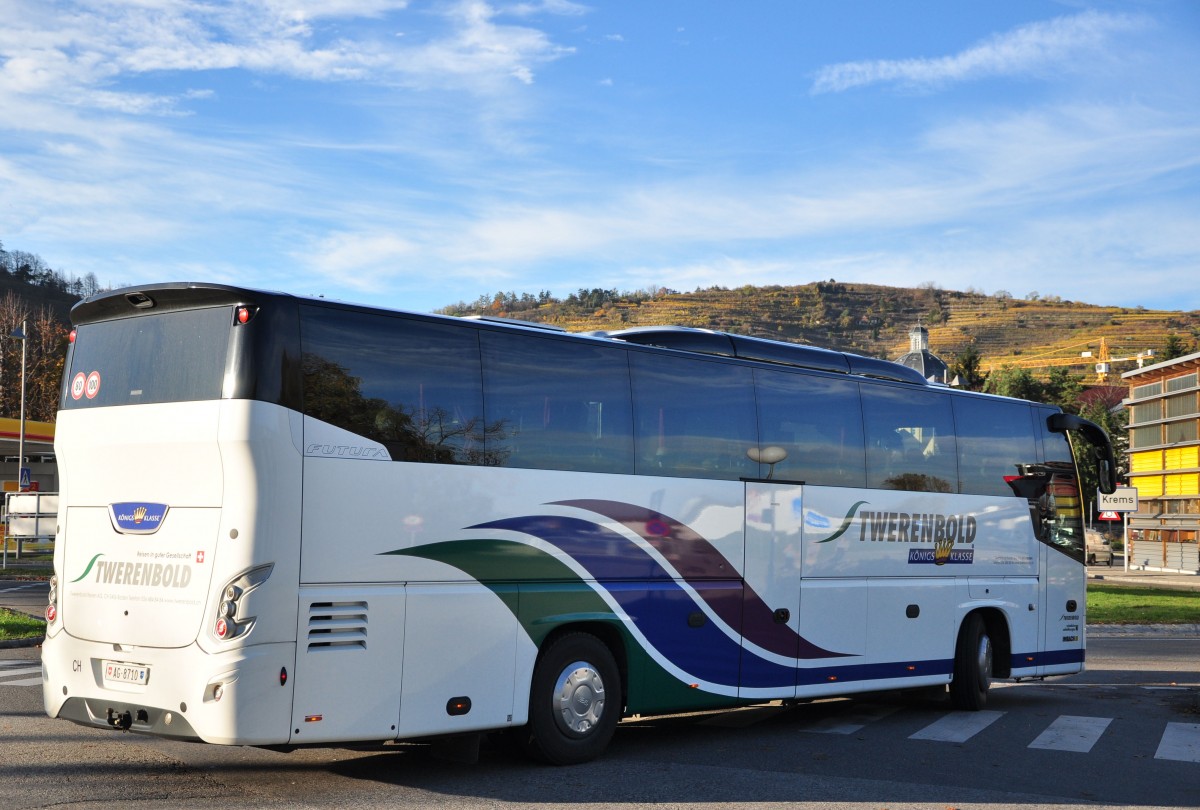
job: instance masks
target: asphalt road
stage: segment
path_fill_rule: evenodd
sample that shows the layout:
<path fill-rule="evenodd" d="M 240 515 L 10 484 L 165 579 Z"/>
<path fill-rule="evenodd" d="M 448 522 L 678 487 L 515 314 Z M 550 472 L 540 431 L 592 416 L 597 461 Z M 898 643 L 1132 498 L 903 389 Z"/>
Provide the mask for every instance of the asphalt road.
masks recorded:
<path fill-rule="evenodd" d="M 0 650 L 0 808 L 147 806 L 151 808 L 347 807 L 532 808 L 550 807 L 625 808 L 650 804 L 667 808 L 735 807 L 952 808 L 1196 807 L 1200 793 L 1200 638 L 1174 638 L 1168 631 L 1152 637 L 1098 638 L 1090 642 L 1088 672 L 1044 683 L 1030 682 L 994 688 L 986 712 L 954 713 L 940 696 L 908 693 L 623 722 L 608 755 L 595 762 L 565 769 L 528 764 L 501 743 L 485 745 L 475 765 L 438 759 L 427 746 L 403 745 L 367 751 L 312 749 L 286 753 L 173 742 L 80 727 L 42 715 L 36 649 Z"/>

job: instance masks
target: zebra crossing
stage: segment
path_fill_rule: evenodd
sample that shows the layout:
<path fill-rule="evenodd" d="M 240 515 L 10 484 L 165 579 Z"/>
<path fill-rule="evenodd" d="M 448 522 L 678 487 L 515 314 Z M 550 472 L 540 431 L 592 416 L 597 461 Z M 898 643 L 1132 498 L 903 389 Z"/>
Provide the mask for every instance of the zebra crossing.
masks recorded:
<path fill-rule="evenodd" d="M 1089 753 L 1107 730 L 1113 718 L 1064 715 L 1058 717 L 1028 745 L 1028 749 Z M 950 743 L 963 743 L 983 732 L 1003 717 L 1007 712 L 984 710 L 975 712 L 949 711 L 933 722 L 908 736 L 910 740 Z M 900 710 L 899 706 L 866 704 L 856 706 L 845 714 L 820 718 L 798 726 L 798 730 L 809 733 L 849 735 L 857 733 L 871 724 Z M 1155 759 L 1200 763 L 1200 723 L 1186 723 L 1168 722 L 1154 755 Z"/>
<path fill-rule="evenodd" d="M 30 661 L 22 660 L 5 660 L 0 662 L 0 687 L 9 686 L 40 686 L 42 682 L 40 662 L 35 660 Z"/>
<path fill-rule="evenodd" d="M 1027 747 L 1031 749 L 1085 753 L 1089 753 L 1108 729 L 1113 718 L 1061 715 L 1053 720 Z M 975 712 L 947 711 L 934 721 L 908 736 L 909 740 L 944 743 L 963 743 L 984 732 L 1005 715 L 1004 711 L 983 710 Z M 815 734 L 852 735 L 902 710 L 901 706 L 888 704 L 849 703 L 846 711 L 812 719 L 799 725 L 797 730 Z M 1200 723 L 1168 722 L 1154 755 L 1154 759 L 1200 763 Z M 42 682 L 40 662 L 35 660 L 2 660 L 0 664 L 0 687 L 40 686 Z M 785 709 L 763 707 L 749 712 L 719 713 L 709 718 L 704 724 L 734 727 L 750 726 Z"/>

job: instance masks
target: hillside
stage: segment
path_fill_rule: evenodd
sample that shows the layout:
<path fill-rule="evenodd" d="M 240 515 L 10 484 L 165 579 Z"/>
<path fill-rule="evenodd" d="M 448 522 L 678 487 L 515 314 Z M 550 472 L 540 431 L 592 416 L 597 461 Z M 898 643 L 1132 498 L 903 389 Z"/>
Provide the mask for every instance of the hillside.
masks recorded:
<path fill-rule="evenodd" d="M 52 287 L 23 281 L 7 276 L 0 276 L 0 298 L 10 292 L 25 302 L 31 312 L 37 312 L 42 306 L 46 307 L 53 313 L 54 317 L 65 325 L 69 322 L 70 308 L 81 299 L 79 295 Z"/>
<path fill-rule="evenodd" d="M 908 330 L 920 321 L 930 332 L 930 349 L 949 363 L 972 344 L 979 353 L 985 371 L 1008 365 L 1024 367 L 1039 375 L 1058 365 L 1094 380 L 1094 366 L 1104 339 L 1116 373 L 1136 367 L 1136 360 L 1117 361 L 1150 350 L 1160 352 L 1172 334 L 1192 351 L 1200 334 L 1200 312 L 1157 311 L 1056 300 L 1022 300 L 973 292 L 946 291 L 929 286 L 914 289 L 828 281 L 795 286 L 716 288 L 688 293 L 665 291 L 619 294 L 614 291 L 582 290 L 561 301 L 547 297 L 504 295 L 442 309 L 447 314 L 490 314 L 556 324 L 571 331 L 614 330 L 647 325 L 675 325 L 715 329 L 810 344 L 895 360 L 909 349 Z"/>

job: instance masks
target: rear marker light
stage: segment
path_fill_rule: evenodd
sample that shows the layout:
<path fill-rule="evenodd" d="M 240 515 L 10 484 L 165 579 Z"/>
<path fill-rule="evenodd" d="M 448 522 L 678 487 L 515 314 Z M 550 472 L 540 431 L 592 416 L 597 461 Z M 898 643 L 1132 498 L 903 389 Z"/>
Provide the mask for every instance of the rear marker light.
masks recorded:
<path fill-rule="evenodd" d="M 77 334 L 77 329 L 72 329 L 69 334 L 68 342 L 72 344 L 75 342 Z"/>
<path fill-rule="evenodd" d="M 214 629 L 216 636 L 223 639 L 228 633 L 228 623 L 224 617 L 217 619 Z"/>
<path fill-rule="evenodd" d="M 304 718 L 306 723 L 319 722 L 323 719 L 323 715 L 309 715 Z"/>
<path fill-rule="evenodd" d="M 287 682 L 288 678 L 288 674 L 286 668 L 281 668 L 279 676 L 280 686 L 285 686 Z"/>
<path fill-rule="evenodd" d="M 235 312 L 235 320 L 238 325 L 244 325 L 250 322 L 257 313 L 257 308 L 248 306 L 238 306 Z"/>

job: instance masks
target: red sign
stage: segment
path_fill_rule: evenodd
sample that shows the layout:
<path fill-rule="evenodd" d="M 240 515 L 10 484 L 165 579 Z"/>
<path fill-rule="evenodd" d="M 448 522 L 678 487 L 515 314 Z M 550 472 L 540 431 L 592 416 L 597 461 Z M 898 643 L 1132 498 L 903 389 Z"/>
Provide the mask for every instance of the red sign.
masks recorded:
<path fill-rule="evenodd" d="M 1103 511 L 1098 514 L 1097 518 L 1098 520 L 1113 521 L 1121 520 L 1119 513 L 1111 511 Z"/>

